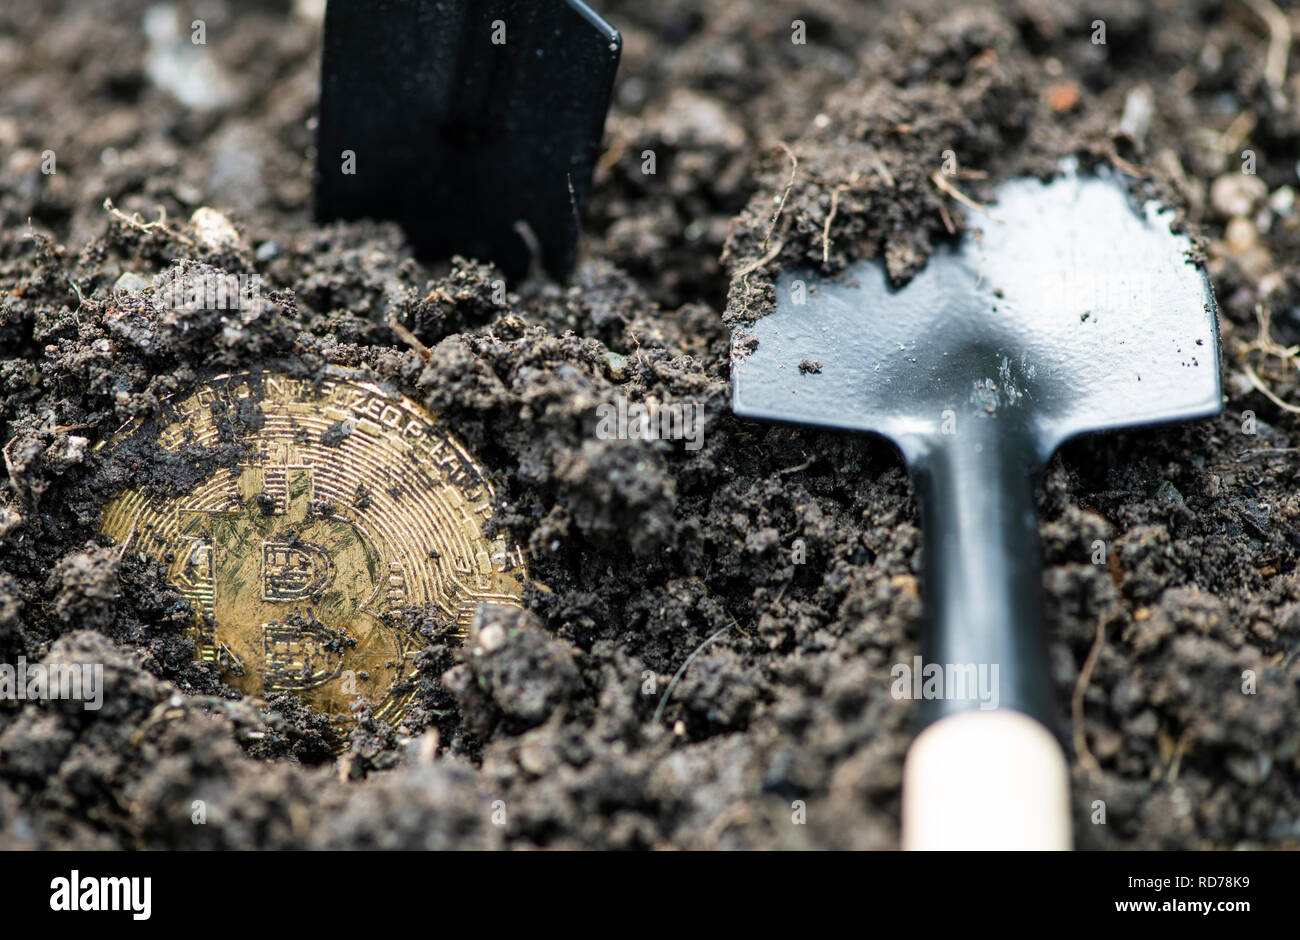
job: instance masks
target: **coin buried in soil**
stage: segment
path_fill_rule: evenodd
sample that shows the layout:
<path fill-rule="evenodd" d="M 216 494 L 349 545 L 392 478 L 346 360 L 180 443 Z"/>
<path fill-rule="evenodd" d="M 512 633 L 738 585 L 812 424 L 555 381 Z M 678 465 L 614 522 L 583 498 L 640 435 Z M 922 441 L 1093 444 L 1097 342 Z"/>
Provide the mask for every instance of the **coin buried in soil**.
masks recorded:
<path fill-rule="evenodd" d="M 119 496 L 105 508 L 102 532 L 166 564 L 169 582 L 195 606 L 199 659 L 220 665 L 225 680 L 248 694 L 267 696 L 287 690 L 326 714 L 348 714 L 358 695 L 389 723 L 396 723 L 414 694 L 414 658 L 426 641 L 406 625 L 404 610 L 434 608 L 464 632 L 482 600 L 517 605 L 526 575 L 522 554 L 484 535 L 494 504 L 492 488 L 467 450 L 415 403 L 339 370 L 320 383 L 278 375 L 216 377 L 190 396 L 169 404 L 157 444 L 174 454 L 184 445 L 215 446 L 233 439 L 245 452 L 237 467 L 219 469 L 184 496 L 169 499 L 134 489 Z M 138 423 L 123 428 L 113 443 L 144 431 Z"/>

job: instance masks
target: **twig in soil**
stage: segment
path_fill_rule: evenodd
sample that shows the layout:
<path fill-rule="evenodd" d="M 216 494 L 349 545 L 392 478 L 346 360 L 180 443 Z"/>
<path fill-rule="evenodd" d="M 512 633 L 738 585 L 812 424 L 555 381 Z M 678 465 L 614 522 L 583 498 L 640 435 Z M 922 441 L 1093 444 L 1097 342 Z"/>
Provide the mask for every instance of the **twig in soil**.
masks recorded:
<path fill-rule="evenodd" d="M 390 319 L 387 324 L 390 329 L 404 342 L 409 346 L 426 362 L 432 360 L 432 352 L 409 330 L 395 319 Z"/>
<path fill-rule="evenodd" d="M 987 206 L 970 198 L 945 178 L 941 170 L 936 170 L 930 177 L 931 181 L 939 190 L 972 209 L 982 212 L 991 219 L 1000 223 L 1004 221 L 990 212 Z M 949 224 L 951 220 L 946 218 L 945 224 L 949 226 L 950 232 L 955 230 Z"/>
<path fill-rule="evenodd" d="M 1300 453 L 1300 448 L 1266 448 L 1253 451 L 1244 452 L 1238 455 L 1234 458 L 1237 462 L 1241 462 L 1254 459 L 1258 457 L 1265 457 L 1296 453 Z"/>
<path fill-rule="evenodd" d="M 134 524 L 126 537 L 116 548 L 116 557 L 120 560 L 124 558 L 129 547 L 138 533 L 138 526 Z"/>
<path fill-rule="evenodd" d="M 814 463 L 815 458 L 808 458 L 798 465 L 779 470 L 778 474 L 783 475 L 795 473 L 806 469 Z"/>
<path fill-rule="evenodd" d="M 778 141 L 777 146 L 785 151 L 792 163 L 790 178 L 782 194 L 767 233 L 761 246 L 765 251 L 777 224 L 784 209 L 788 196 L 792 189 L 795 181 L 798 169 L 798 160 L 792 149 L 784 142 Z"/>
<path fill-rule="evenodd" d="M 1085 693 L 1090 683 L 1092 674 L 1105 642 L 1106 629 L 1109 624 L 1109 617 L 1104 617 L 1099 620 L 1094 642 L 1082 668 L 1072 696 L 1071 711 L 1074 728 L 1073 741 L 1078 761 L 1091 774 L 1097 776 L 1101 775 L 1101 768 L 1087 745 L 1083 718 Z"/>
<path fill-rule="evenodd" d="M 728 224 L 728 232 L 719 258 L 719 262 L 724 264 L 730 256 L 732 243 L 735 232 L 735 218 L 733 217 Z"/>
<path fill-rule="evenodd" d="M 1193 735 L 1192 729 L 1188 728 L 1181 734 L 1176 742 L 1172 759 L 1167 776 L 1168 782 L 1172 783 L 1176 782 L 1181 765 L 1182 758 L 1186 752 Z"/>
<path fill-rule="evenodd" d="M 1276 406 L 1289 413 L 1300 414 L 1300 408 L 1284 401 L 1269 389 L 1251 366 L 1247 362 L 1244 366 L 1245 373 L 1254 388 L 1267 398 Z"/>
<path fill-rule="evenodd" d="M 420 737 L 417 750 L 417 761 L 422 764 L 430 764 L 434 762 L 439 744 L 439 731 L 435 728 L 431 728 Z"/>
<path fill-rule="evenodd" d="M 702 839 L 700 845 L 707 847 L 714 847 L 726 829 L 733 825 L 749 821 L 753 816 L 753 811 L 747 803 L 733 803 L 711 822 Z"/>
<path fill-rule="evenodd" d="M 609 147 L 599 159 L 596 165 L 596 172 L 608 171 L 618 164 L 629 143 L 629 139 L 620 133 L 615 133 Z"/>
<path fill-rule="evenodd" d="M 1140 178 L 1151 176 L 1150 171 L 1121 157 L 1112 143 L 1106 157 L 1112 162 L 1112 164 L 1123 173 L 1131 177 Z"/>
<path fill-rule="evenodd" d="M 16 490 L 20 482 L 20 477 L 15 471 L 12 462 L 10 451 L 15 442 L 19 439 L 15 434 L 4 447 L 0 451 L 6 471 Z"/>
<path fill-rule="evenodd" d="M 79 301 L 78 306 L 73 312 L 74 318 L 77 318 L 77 315 L 85 303 L 84 297 L 80 289 L 74 280 L 69 276 L 65 276 L 68 282 Z"/>
<path fill-rule="evenodd" d="M 1270 39 L 1265 62 L 1265 77 L 1272 90 L 1279 93 L 1285 83 L 1288 66 L 1289 51 L 1292 40 L 1292 32 L 1287 18 L 1271 0 L 1245 0 L 1246 4 L 1268 29 Z"/>
<path fill-rule="evenodd" d="M 956 228 L 946 205 L 943 201 L 939 201 L 939 208 L 942 220 L 948 233 L 952 235 L 956 233 Z"/>
<path fill-rule="evenodd" d="M 870 159 L 873 169 L 875 169 L 885 183 L 891 188 L 896 188 L 896 181 L 881 157 L 878 153 L 873 150 L 870 155 Z"/>
<path fill-rule="evenodd" d="M 159 207 L 159 218 L 156 222 L 145 223 L 138 213 L 128 216 L 113 206 L 112 199 L 106 198 L 103 207 L 114 217 L 129 227 L 147 233 L 156 228 L 168 235 L 177 239 L 197 249 L 197 243 L 187 236 L 171 229 L 166 225 L 167 215 L 165 207 Z"/>
<path fill-rule="evenodd" d="M 784 239 L 777 242 L 764 256 L 749 263 L 737 271 L 734 276 L 743 280 L 750 274 L 758 270 L 776 258 L 780 253 L 784 246 Z"/>
<path fill-rule="evenodd" d="M 527 221 L 521 219 L 515 221 L 514 228 L 516 232 L 525 243 L 530 253 L 530 259 L 527 279 L 531 281 L 539 280 L 542 274 L 542 250 L 540 240 Z"/>
<path fill-rule="evenodd" d="M 1277 343 L 1271 336 L 1271 312 L 1267 310 L 1263 304 L 1256 304 L 1256 313 L 1258 332 L 1256 339 L 1242 349 L 1241 359 L 1244 372 L 1253 387 L 1279 408 L 1289 413 L 1300 414 L 1300 407 L 1284 401 L 1267 386 L 1257 373 L 1247 358 L 1251 351 L 1257 351 L 1266 356 L 1273 356 L 1285 362 L 1292 362 L 1300 351 L 1300 346 L 1284 347 Z"/>
<path fill-rule="evenodd" d="M 1258 119 L 1254 111 L 1249 109 L 1242 112 L 1235 118 L 1218 138 L 1218 144 L 1221 152 L 1235 155 L 1254 129 Z"/>
<path fill-rule="evenodd" d="M 730 629 L 732 625 L 728 624 L 714 633 L 701 643 L 690 655 L 678 670 L 671 680 L 656 709 L 652 722 L 657 725 L 661 719 L 668 700 L 676 686 L 690 665 L 711 643 L 725 632 Z"/>
<path fill-rule="evenodd" d="M 848 191 L 850 187 L 843 184 L 833 189 L 830 209 L 824 226 L 823 237 L 823 261 L 824 265 L 829 262 L 830 232 L 831 226 L 837 214 L 841 194 Z"/>

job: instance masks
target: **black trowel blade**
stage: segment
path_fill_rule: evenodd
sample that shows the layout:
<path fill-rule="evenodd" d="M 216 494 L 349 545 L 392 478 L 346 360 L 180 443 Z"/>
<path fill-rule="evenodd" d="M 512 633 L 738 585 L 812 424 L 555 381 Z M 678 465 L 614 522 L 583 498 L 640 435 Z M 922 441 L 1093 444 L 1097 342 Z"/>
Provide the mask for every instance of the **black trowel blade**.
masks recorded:
<path fill-rule="evenodd" d="M 839 277 L 824 278 L 811 271 L 786 271 L 778 281 L 776 310 L 733 339 L 733 408 L 740 415 L 882 433 L 904 449 L 924 440 L 944 440 L 943 415 L 950 409 L 957 418 L 995 416 L 1000 426 L 1022 425 L 1032 434 L 1043 460 L 1064 441 L 1079 434 L 1216 415 L 1222 408 L 1215 302 L 1207 273 L 1191 261 L 1195 248 L 1189 236 L 1172 232 L 1173 213 L 1135 202 L 1117 173 L 1065 174 L 1048 183 L 1025 178 L 1002 183 L 991 211 L 957 243 L 938 247 L 926 267 L 902 289 L 893 287 L 879 261 L 862 261 Z M 815 371 L 799 368 L 804 360 L 821 363 Z"/>
<path fill-rule="evenodd" d="M 431 260 L 458 254 L 494 262 L 514 281 L 528 275 L 535 247 L 549 275 L 563 281 L 574 267 L 581 209 L 589 190 L 621 49 L 620 35 L 578 0 L 329 0 L 325 24 L 315 212 L 320 220 L 372 218 L 401 222 L 420 257 Z"/>

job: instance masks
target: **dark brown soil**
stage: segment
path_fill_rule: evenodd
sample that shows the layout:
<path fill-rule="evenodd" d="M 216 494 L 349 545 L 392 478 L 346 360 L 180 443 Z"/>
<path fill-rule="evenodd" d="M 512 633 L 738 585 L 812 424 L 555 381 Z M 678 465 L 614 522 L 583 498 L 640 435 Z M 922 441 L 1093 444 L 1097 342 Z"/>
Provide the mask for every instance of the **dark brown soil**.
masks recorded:
<path fill-rule="evenodd" d="M 896 279 L 913 275 L 961 212 L 930 180 L 950 149 L 960 165 L 955 185 L 976 201 L 1009 175 L 1049 172 L 1062 155 L 1115 161 L 1176 207 L 1205 243 L 1220 304 L 1228 406 L 1219 420 L 1075 442 L 1053 461 L 1041 494 L 1053 675 L 1071 750 L 1076 844 L 1093 849 L 1300 846 L 1300 501 L 1296 494 L 1300 374 L 1284 349 L 1300 341 L 1300 215 L 1289 205 L 1300 157 L 1300 65 L 1280 83 L 1265 70 L 1268 29 L 1240 2 L 1002 3 L 670 0 L 597 4 L 625 34 L 625 52 L 578 272 L 570 286 L 525 283 L 504 308 L 492 302 L 492 269 L 470 262 L 428 267 L 411 259 L 399 230 L 386 224 L 314 225 L 309 212 L 319 28 L 306 1 L 192 0 L 175 5 L 179 25 L 203 16 L 222 101 L 207 112 L 184 108 L 150 76 L 145 0 L 30 0 L 0 7 L 0 435 L 8 483 L 0 491 L 0 660 L 104 662 L 105 708 L 0 701 L 0 848 L 45 847 L 894 847 L 912 705 L 891 698 L 889 668 L 915 652 L 920 617 L 917 515 L 899 458 L 878 440 L 737 422 L 728 411 L 728 323 L 763 314 L 777 265 L 882 256 Z M 156 418 L 163 398 L 217 371 L 275 368 L 314 373 L 329 363 L 365 369 L 438 412 L 496 476 L 502 524 L 530 556 L 528 612 L 490 611 L 464 646 L 447 643 L 429 616 L 419 704 L 396 731 L 365 717 L 338 759 L 330 723 L 291 697 L 244 701 L 192 658 L 188 607 L 149 560 L 121 553 L 96 535 L 103 502 L 127 484 L 185 488 L 237 453 L 189 453 L 168 464 L 155 453 L 92 449 L 131 417 Z M 265 278 L 269 288 L 253 311 L 176 313 L 119 277 L 185 273 L 198 267 Z M 705 445 L 599 439 L 595 409 L 615 396 L 704 404 Z M 242 233 L 238 245 L 209 244 L 188 220 L 203 205 L 225 213 Z M 393 316 L 434 351 L 427 363 L 384 324 Z M 1259 347 L 1257 309 L 1271 316 L 1272 355 Z M 498 623 L 508 641 L 482 648 L 482 627 Z M 1242 150 L 1255 153 L 1257 177 L 1241 174 Z M 806 23 L 807 44 L 791 43 L 793 20 Z"/>

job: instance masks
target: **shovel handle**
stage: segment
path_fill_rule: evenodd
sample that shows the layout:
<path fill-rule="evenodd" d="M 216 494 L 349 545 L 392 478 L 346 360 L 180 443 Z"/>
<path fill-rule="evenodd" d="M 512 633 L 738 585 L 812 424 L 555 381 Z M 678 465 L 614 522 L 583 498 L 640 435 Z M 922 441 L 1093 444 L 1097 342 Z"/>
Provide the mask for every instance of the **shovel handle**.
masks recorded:
<path fill-rule="evenodd" d="M 945 717 L 925 729 L 912 744 L 903 769 L 902 846 L 905 850 L 1067 850 L 1071 847 L 1067 764 L 1061 747 L 1044 725 L 1016 711 L 1001 709 L 987 712 L 969 711 Z"/>
<path fill-rule="evenodd" d="M 1042 462 L 1034 435 L 1009 412 L 993 417 L 971 416 L 951 435 L 933 435 L 904 448 L 922 516 L 923 529 L 925 622 L 921 653 L 913 669 L 922 730 L 909 753 L 904 774 L 904 845 L 913 848 L 1066 848 L 1069 844 L 1069 803 L 1065 755 L 1052 733 L 1054 706 L 1042 612 L 1042 566 L 1033 486 Z"/>

